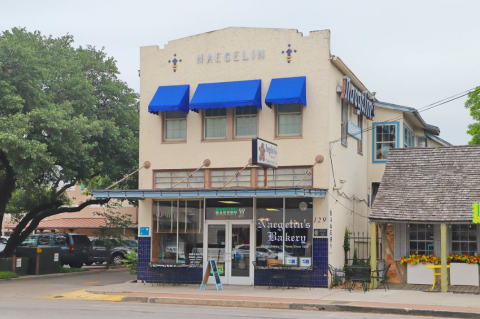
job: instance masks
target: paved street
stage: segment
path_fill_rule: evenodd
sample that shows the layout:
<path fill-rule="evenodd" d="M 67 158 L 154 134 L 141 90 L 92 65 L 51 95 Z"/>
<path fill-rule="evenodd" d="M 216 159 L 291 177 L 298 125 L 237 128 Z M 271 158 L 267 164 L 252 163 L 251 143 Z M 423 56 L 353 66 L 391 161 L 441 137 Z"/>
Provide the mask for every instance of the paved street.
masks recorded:
<path fill-rule="evenodd" d="M 33 299 L 25 306 L 25 300 L 13 299 L 7 303 L 0 300 L 0 312 L 2 318 L 17 319 L 32 318 L 34 313 L 36 319 L 77 319 L 94 318 L 111 319 L 126 318 L 140 318 L 144 319 L 153 318 L 157 319 L 162 318 L 194 319 L 221 318 L 275 318 L 279 319 L 308 318 L 325 318 L 348 319 L 366 318 L 371 319 L 390 318 L 407 319 L 420 317 L 405 316 L 345 313 L 337 312 L 333 313 L 327 312 L 286 310 L 266 309 L 208 307 L 204 306 L 177 306 L 149 304 L 100 302 L 88 301 L 78 301 L 44 300 Z"/>
<path fill-rule="evenodd" d="M 41 277 L 37 278 L 31 277 L 30 278 L 6 281 L 0 281 L 0 305 L 4 304 L 1 299 L 6 298 L 17 298 L 22 299 L 29 298 L 38 298 L 49 295 L 67 292 L 80 289 L 84 289 L 91 286 L 102 286 L 123 283 L 127 281 L 136 279 L 136 277 L 128 274 L 127 270 L 116 270 L 92 274 L 88 273 L 71 274 L 59 277 Z"/>

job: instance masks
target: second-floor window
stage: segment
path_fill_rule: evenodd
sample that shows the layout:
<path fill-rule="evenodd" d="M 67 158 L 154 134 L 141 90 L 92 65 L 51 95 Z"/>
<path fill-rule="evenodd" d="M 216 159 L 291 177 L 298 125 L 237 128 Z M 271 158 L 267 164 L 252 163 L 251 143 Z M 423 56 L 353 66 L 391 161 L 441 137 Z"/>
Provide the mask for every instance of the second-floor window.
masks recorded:
<path fill-rule="evenodd" d="M 192 174 L 192 177 L 186 178 L 189 174 L 193 172 L 194 170 L 190 171 L 159 171 L 155 172 L 155 189 L 168 189 L 172 188 L 181 189 L 195 188 L 196 189 L 205 187 L 205 170 L 200 170 Z"/>
<path fill-rule="evenodd" d="M 204 125 L 205 135 L 204 135 L 206 139 L 223 139 L 227 137 L 227 108 L 221 108 L 219 109 L 209 109 L 205 110 L 205 120 Z"/>
<path fill-rule="evenodd" d="M 239 107 L 235 108 L 235 137 L 252 137 L 257 135 L 257 120 L 258 108 L 253 106 L 248 106 L 246 107 Z"/>
<path fill-rule="evenodd" d="M 414 135 L 412 131 L 406 126 L 404 126 L 404 148 L 410 148 L 414 147 Z"/>
<path fill-rule="evenodd" d="M 211 188 L 221 188 L 225 186 L 226 188 L 243 187 L 250 187 L 251 181 L 250 183 L 251 177 L 251 170 L 243 170 L 237 177 L 236 174 L 240 170 L 211 170 Z"/>
<path fill-rule="evenodd" d="M 300 136 L 302 133 L 302 104 L 284 104 L 277 106 L 277 136 Z"/>
<path fill-rule="evenodd" d="M 180 111 L 166 111 L 164 119 L 164 126 L 165 130 L 164 132 L 165 140 L 185 140 L 186 136 L 186 114 Z"/>
<path fill-rule="evenodd" d="M 418 136 L 417 139 L 417 147 L 427 147 L 427 139 L 426 137 Z"/>
<path fill-rule="evenodd" d="M 281 168 L 274 170 L 267 170 L 267 178 L 266 183 L 267 187 L 313 187 L 313 181 L 312 174 L 306 174 L 310 167 L 300 167 L 298 168 Z M 258 187 L 263 187 L 265 184 L 265 176 L 263 170 L 257 170 L 257 181 Z"/>
<path fill-rule="evenodd" d="M 396 148 L 396 124 L 387 124 L 385 125 L 375 125 L 375 160 L 386 160 L 390 149 Z"/>

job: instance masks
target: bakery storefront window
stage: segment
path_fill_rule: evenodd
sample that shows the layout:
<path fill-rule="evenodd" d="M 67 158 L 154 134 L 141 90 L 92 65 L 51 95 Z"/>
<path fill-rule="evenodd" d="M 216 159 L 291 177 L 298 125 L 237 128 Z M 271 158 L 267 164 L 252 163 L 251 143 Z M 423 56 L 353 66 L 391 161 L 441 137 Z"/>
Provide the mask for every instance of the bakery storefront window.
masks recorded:
<path fill-rule="evenodd" d="M 312 231 L 313 207 L 311 198 L 303 198 L 299 199 L 293 198 L 276 198 L 268 199 L 257 199 L 257 221 L 256 240 L 257 250 L 256 255 L 257 265 L 262 266 L 268 266 L 275 263 L 278 263 L 301 266 L 310 266 L 312 262 Z"/>
<path fill-rule="evenodd" d="M 172 201 L 156 201 L 153 206 L 153 231 L 152 254 L 152 261 L 167 264 L 201 264 L 203 259 L 203 201 L 193 200 L 174 200 Z"/>

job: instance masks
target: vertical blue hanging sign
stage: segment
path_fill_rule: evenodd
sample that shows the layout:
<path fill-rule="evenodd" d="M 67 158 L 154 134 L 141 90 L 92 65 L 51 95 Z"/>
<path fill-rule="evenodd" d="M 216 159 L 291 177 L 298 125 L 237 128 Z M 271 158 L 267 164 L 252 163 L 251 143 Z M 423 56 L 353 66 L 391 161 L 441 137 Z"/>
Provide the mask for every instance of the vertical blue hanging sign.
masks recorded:
<path fill-rule="evenodd" d="M 217 267 L 216 260 L 212 259 L 207 260 L 207 264 L 203 278 L 200 288 L 201 291 L 203 287 L 203 289 L 206 290 L 209 276 L 210 276 L 210 272 L 212 272 L 214 278 L 217 291 L 218 291 L 220 286 L 223 291 L 223 286 L 221 282 L 220 275 Z"/>

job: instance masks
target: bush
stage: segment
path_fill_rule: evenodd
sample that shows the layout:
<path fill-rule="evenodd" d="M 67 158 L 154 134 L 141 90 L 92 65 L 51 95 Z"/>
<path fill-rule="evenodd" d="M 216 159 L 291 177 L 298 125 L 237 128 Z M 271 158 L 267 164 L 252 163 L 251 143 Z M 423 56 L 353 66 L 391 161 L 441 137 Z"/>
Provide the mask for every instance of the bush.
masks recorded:
<path fill-rule="evenodd" d="M 89 269 L 83 268 L 69 268 L 61 267 L 59 270 L 60 273 L 67 273 L 82 272 L 89 271 Z"/>
<path fill-rule="evenodd" d="M 137 252 L 136 252 L 132 249 L 125 257 L 127 258 L 122 260 L 123 263 L 126 264 L 130 274 L 136 274 L 138 269 L 138 257 Z"/>
<path fill-rule="evenodd" d="M 19 276 L 16 273 L 8 271 L 2 271 L 4 272 L 0 272 L 0 279 L 8 280 L 13 278 L 17 278 Z"/>

